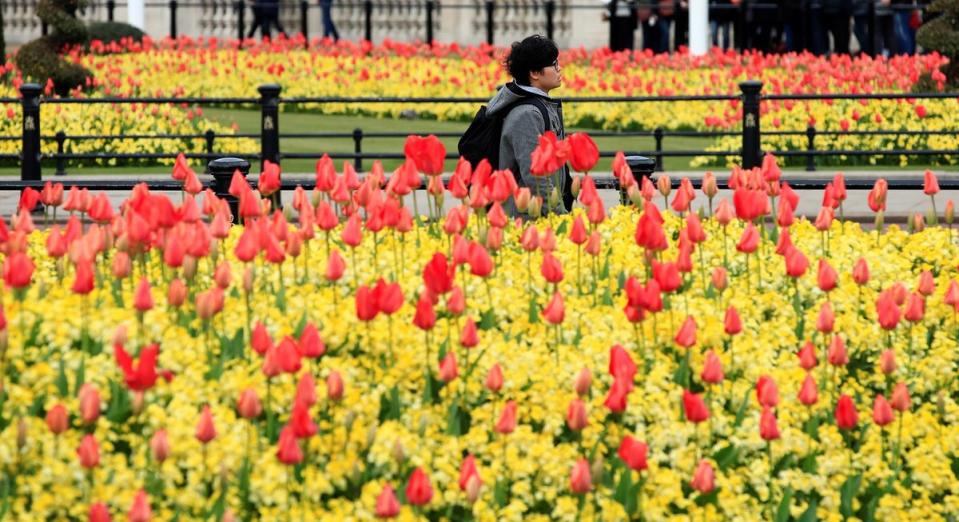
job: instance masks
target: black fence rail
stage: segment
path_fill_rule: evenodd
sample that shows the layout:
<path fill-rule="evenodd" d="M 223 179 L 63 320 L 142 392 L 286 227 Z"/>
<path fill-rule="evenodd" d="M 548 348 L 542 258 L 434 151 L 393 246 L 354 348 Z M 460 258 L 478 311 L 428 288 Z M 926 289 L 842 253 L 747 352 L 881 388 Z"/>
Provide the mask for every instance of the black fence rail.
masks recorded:
<path fill-rule="evenodd" d="M 0 154 L 0 159 L 20 160 L 20 187 L 42 183 L 42 159 L 56 161 L 55 175 L 66 174 L 66 161 L 105 159 L 138 160 L 173 159 L 178 153 L 123 153 L 103 152 L 69 153 L 64 151 L 67 140 L 131 139 L 203 140 L 202 150 L 182 150 L 187 157 L 209 161 L 228 156 L 253 161 L 281 163 L 289 159 L 319 159 L 324 151 L 282 152 L 280 138 L 319 138 L 353 140 L 353 153 L 329 153 L 330 158 L 352 160 L 357 171 L 363 171 L 364 160 L 405 158 L 402 153 L 367 152 L 363 150 L 364 140 L 376 138 L 404 138 L 406 133 L 366 132 L 359 128 L 350 133 L 281 133 L 280 105 L 336 103 L 378 104 L 383 103 L 433 103 L 438 102 L 479 104 L 487 100 L 476 98 L 365 98 L 319 97 L 282 98 L 280 86 L 271 84 L 259 86 L 260 98 L 41 98 L 42 88 L 39 84 L 23 84 L 20 89 L 22 97 L 18 99 L 0 99 L 0 103 L 18 102 L 22 107 L 21 136 L 0 136 L 0 140 L 21 142 L 20 154 Z M 630 154 L 648 156 L 654 160 L 651 170 L 663 171 L 663 158 L 706 156 L 734 158 L 745 168 L 760 166 L 765 151 L 786 157 L 805 157 L 807 171 L 815 171 L 817 158 L 840 156 L 934 156 L 959 155 L 959 149 L 906 149 L 820 150 L 816 148 L 816 137 L 823 136 L 901 135 L 906 136 L 959 135 L 959 129 L 908 131 L 904 130 L 848 131 L 819 130 L 811 126 L 804 131 L 761 132 L 761 105 L 764 100 L 901 99 L 958 99 L 955 93 L 796 94 L 762 95 L 762 82 L 747 81 L 740 84 L 740 95 L 619 97 L 577 97 L 562 99 L 567 104 L 583 103 L 664 102 L 681 104 L 688 101 L 740 102 L 743 110 L 742 125 L 738 132 L 669 131 L 662 129 L 617 132 L 601 131 L 590 133 L 596 137 L 652 137 L 656 146 L 651 150 L 629 150 Z M 41 135 L 40 108 L 42 104 L 80 104 L 140 104 L 255 105 L 260 109 L 260 133 L 218 135 L 211 131 L 195 134 L 68 135 L 61 131 L 51 135 Z M 716 151 L 704 150 L 665 150 L 665 139 L 672 137 L 736 137 L 740 137 L 740 147 L 735 150 Z M 762 150 L 762 136 L 803 136 L 807 138 L 806 150 Z M 259 140 L 259 149 L 234 153 L 217 152 L 216 143 L 222 139 L 254 138 Z M 41 144 L 44 140 L 57 142 L 57 153 L 42 154 Z M 601 157 L 612 157 L 617 151 L 600 150 Z M 458 137 L 456 133 L 434 133 L 447 138 Z M 452 160 L 458 157 L 453 151 L 446 156 Z"/>
<path fill-rule="evenodd" d="M 445 9 L 471 10 L 485 19 L 485 42 L 494 44 L 497 28 L 496 13 L 503 9 L 530 12 L 542 17 L 542 31 L 550 38 L 554 38 L 558 9 L 601 11 L 608 8 L 599 3 L 567 4 L 559 6 L 555 0 L 525 2 L 486 0 L 482 4 L 448 3 L 432 0 L 395 3 L 370 0 L 355 2 L 335 2 L 332 8 L 361 8 L 363 13 L 364 38 L 372 42 L 374 35 L 374 16 L 377 12 L 401 9 L 412 11 L 423 17 L 423 42 L 432 43 L 435 39 L 436 17 Z M 756 27 L 769 23 L 770 15 L 777 16 L 788 6 L 766 1 L 743 0 L 739 5 L 717 4 L 709 6 L 709 16 L 723 15 L 733 20 L 734 48 L 740 50 L 755 49 Z M 195 8 L 221 10 L 231 13 L 234 18 L 237 39 L 243 39 L 246 31 L 254 20 L 254 3 L 248 0 L 215 0 L 204 2 L 184 0 L 145 1 L 145 8 L 166 10 L 169 21 L 169 37 L 179 37 L 178 14 L 181 10 Z M 298 14 L 298 30 L 308 41 L 311 34 L 309 23 L 311 10 L 322 9 L 318 2 L 309 0 L 274 1 L 276 2 L 256 2 L 256 8 L 264 7 L 296 6 Z M 865 53 L 875 55 L 874 50 L 882 48 L 879 18 L 874 2 L 869 1 L 866 16 L 865 42 L 859 42 Z M 86 3 L 96 13 L 105 12 L 107 21 L 114 21 L 117 7 L 127 7 L 127 2 L 108 0 Z M 797 5 L 789 14 L 801 21 L 808 21 L 815 13 L 808 3 L 795 0 Z M 889 5 L 886 9 L 895 12 L 918 10 L 926 16 L 927 3 Z M 654 0 L 636 1 L 638 8 L 651 10 L 654 14 L 663 4 Z M 680 0 L 673 0 L 673 11 L 680 17 L 685 16 L 682 10 Z M 47 34 L 47 27 L 42 25 L 42 33 Z"/>

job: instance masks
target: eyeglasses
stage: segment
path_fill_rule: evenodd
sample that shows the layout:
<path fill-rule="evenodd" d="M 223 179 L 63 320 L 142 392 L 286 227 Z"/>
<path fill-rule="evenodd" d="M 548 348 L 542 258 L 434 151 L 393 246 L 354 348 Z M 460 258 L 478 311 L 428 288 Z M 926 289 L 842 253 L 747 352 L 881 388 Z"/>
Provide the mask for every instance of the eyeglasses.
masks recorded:
<path fill-rule="evenodd" d="M 552 65 L 553 68 L 558 69 L 559 69 L 559 64 L 558 59 L 556 60 L 554 60 L 551 65 Z"/>

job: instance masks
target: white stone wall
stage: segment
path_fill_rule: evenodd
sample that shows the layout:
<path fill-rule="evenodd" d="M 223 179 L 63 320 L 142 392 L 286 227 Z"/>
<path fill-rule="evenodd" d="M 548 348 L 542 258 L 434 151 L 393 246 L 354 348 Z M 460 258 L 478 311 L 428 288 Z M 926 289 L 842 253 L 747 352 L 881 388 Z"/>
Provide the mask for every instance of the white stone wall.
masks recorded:
<path fill-rule="evenodd" d="M 608 43 L 608 25 L 601 20 L 601 10 L 570 6 L 590 5 L 591 0 L 557 0 L 554 21 L 554 38 L 561 47 L 598 47 Z M 439 0 L 434 15 L 434 36 L 438 42 L 458 42 L 465 45 L 482 43 L 486 37 L 486 13 L 484 0 Z M 397 41 L 423 41 L 426 37 L 425 1 L 419 0 L 374 0 L 373 23 L 373 41 L 378 43 L 387 38 Z M 177 16 L 178 34 L 196 37 L 236 38 L 237 30 L 237 14 L 232 0 L 181 0 L 181 3 L 202 4 L 188 7 L 179 6 Z M 546 18 L 544 8 L 539 0 L 496 1 L 494 44 L 506 45 L 529 34 L 546 34 Z M 0 0 L 7 44 L 14 47 L 40 35 L 41 31 L 39 20 L 34 13 L 37 0 Z M 364 9 L 360 0 L 350 0 L 341 4 L 334 0 L 333 17 L 341 37 L 354 40 L 364 37 Z M 146 32 L 157 39 L 168 35 L 170 30 L 170 11 L 163 0 L 147 0 L 145 11 Z M 300 31 L 300 5 L 298 0 L 281 0 L 281 22 L 288 33 L 293 34 Z M 309 37 L 323 35 L 318 0 L 310 0 L 308 15 Z M 99 5 L 87 8 L 81 17 L 86 20 L 107 20 L 106 0 L 95 0 Z M 127 21 L 127 8 L 119 6 L 115 9 L 114 20 Z M 247 28 L 252 23 L 253 17 L 248 0 L 244 20 Z M 596 0 L 597 7 L 603 5 Z"/>

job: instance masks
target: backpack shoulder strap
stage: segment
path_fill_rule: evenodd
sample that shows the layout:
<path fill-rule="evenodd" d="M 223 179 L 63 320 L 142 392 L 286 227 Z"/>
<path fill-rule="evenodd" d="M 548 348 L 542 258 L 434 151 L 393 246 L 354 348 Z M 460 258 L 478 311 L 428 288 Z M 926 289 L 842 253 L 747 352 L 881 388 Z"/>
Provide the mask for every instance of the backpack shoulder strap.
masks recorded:
<path fill-rule="evenodd" d="M 504 111 L 504 120 L 509 111 L 521 105 L 532 105 L 538 108 L 544 121 L 544 132 L 551 130 L 551 123 L 545 103 L 539 96 L 529 96 L 515 102 L 511 105 L 507 111 Z"/>

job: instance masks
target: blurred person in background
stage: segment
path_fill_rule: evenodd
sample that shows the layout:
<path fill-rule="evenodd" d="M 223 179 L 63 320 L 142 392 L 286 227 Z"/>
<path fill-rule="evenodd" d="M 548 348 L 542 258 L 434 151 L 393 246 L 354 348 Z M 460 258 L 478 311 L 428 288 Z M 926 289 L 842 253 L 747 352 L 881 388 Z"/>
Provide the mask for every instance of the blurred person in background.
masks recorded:
<path fill-rule="evenodd" d="M 606 9 L 603 13 L 603 19 L 610 23 L 610 37 L 609 46 L 612 51 L 633 50 L 635 45 L 635 32 L 638 26 L 639 16 L 635 0 L 604 0 Z"/>

